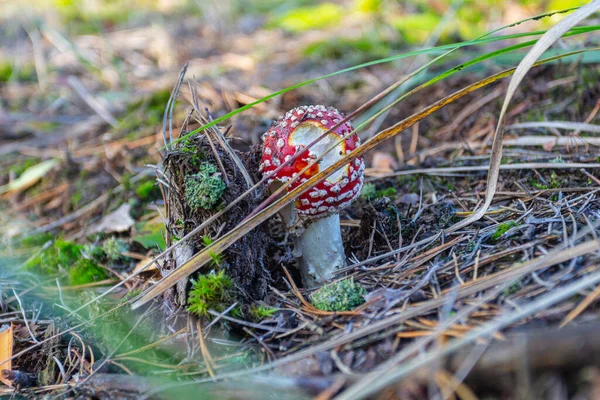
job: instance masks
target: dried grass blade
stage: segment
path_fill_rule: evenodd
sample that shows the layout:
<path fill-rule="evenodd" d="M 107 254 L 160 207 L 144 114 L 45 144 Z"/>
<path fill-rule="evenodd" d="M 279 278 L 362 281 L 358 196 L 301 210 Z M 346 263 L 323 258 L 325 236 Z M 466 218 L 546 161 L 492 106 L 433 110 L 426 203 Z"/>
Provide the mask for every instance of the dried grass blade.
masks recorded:
<path fill-rule="evenodd" d="M 538 128 L 553 128 L 571 130 L 575 130 L 596 133 L 600 133 L 600 125 L 596 125 L 587 123 L 582 123 L 567 121 L 539 121 L 537 122 L 527 122 L 512 124 L 505 127 L 506 130 L 513 129 Z"/>
<path fill-rule="evenodd" d="M 564 319 L 559 326 L 561 328 L 568 324 L 583 312 L 586 308 L 600 297 L 600 286 L 599 286 L 593 291 L 570 312 L 568 314 Z"/>

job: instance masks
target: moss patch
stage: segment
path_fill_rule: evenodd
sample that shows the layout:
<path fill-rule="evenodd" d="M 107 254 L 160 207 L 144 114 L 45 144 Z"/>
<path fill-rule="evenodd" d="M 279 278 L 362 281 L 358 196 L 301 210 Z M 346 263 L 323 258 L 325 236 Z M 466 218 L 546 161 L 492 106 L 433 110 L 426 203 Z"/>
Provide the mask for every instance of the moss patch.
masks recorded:
<path fill-rule="evenodd" d="M 351 310 L 365 302 L 363 297 L 367 292 L 357 281 L 356 284 L 352 278 L 340 281 L 331 283 L 324 286 L 316 292 L 311 295 L 311 302 L 318 309 L 326 311 L 346 311 Z"/>
<path fill-rule="evenodd" d="M 200 317 L 205 317 L 209 316 L 208 310 L 212 309 L 218 312 L 222 311 L 234 301 L 234 293 L 232 279 L 222 271 L 219 272 L 201 275 L 195 280 L 191 280 L 192 286 L 188 296 L 188 311 L 193 313 Z"/>
<path fill-rule="evenodd" d="M 106 271 L 91 260 L 84 258 L 80 258 L 69 270 L 69 283 L 72 285 L 80 285 L 103 280 L 108 278 Z"/>
<path fill-rule="evenodd" d="M 107 279 L 107 272 L 91 258 L 85 256 L 92 257 L 98 252 L 94 251 L 92 246 L 86 246 L 59 239 L 54 242 L 51 246 L 41 251 L 38 255 L 27 262 L 24 268 L 26 270 L 52 276 L 62 272 L 66 272 L 68 276 L 68 280 L 69 284 L 76 285 L 85 284 L 101 280 Z"/>
<path fill-rule="evenodd" d="M 512 228 L 518 225 L 516 222 L 511 220 L 503 223 L 499 224 L 494 233 L 491 237 L 491 239 L 495 241 L 499 239 L 502 235 Z"/>

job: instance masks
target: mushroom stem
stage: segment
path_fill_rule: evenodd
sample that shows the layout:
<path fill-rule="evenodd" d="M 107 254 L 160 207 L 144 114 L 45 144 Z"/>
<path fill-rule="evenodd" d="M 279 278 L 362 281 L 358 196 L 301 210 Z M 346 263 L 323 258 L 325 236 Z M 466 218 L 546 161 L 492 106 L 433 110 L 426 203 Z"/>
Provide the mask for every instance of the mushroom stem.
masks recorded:
<path fill-rule="evenodd" d="M 326 282 L 330 281 L 334 276 L 335 271 L 346 266 L 344 249 L 341 234 L 339 214 L 336 213 L 331 215 L 317 220 L 310 223 L 303 233 L 296 239 L 294 253 L 298 260 L 298 264 L 302 277 L 304 286 L 308 288 L 319 286 Z"/>

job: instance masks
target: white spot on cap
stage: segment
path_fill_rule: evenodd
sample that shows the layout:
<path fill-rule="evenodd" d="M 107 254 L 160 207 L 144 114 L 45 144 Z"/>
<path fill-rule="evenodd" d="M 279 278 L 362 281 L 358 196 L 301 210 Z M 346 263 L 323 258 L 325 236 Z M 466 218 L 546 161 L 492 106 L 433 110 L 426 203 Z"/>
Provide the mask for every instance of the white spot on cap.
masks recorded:
<path fill-rule="evenodd" d="M 300 199 L 301 206 L 302 205 L 306 206 L 310 205 L 310 203 L 308 199 L 305 199 L 304 198 Z"/>
<path fill-rule="evenodd" d="M 339 186 L 340 184 L 341 188 L 343 188 L 349 183 L 349 181 L 346 177 L 342 179 L 339 183 Z"/>
<path fill-rule="evenodd" d="M 325 202 L 329 203 L 333 203 L 336 202 L 336 198 L 332 197 L 329 197 L 325 199 Z"/>
<path fill-rule="evenodd" d="M 270 147 L 265 147 L 264 150 L 264 154 L 269 155 L 273 154 L 272 153 L 272 151 Z"/>
<path fill-rule="evenodd" d="M 285 143 L 284 139 L 280 138 L 277 142 L 277 144 L 276 142 L 277 147 L 282 148 L 284 147 Z"/>
<path fill-rule="evenodd" d="M 292 123 L 291 122 L 291 127 L 294 128 L 298 126 L 300 124 L 298 123 L 300 122 L 296 121 Z"/>
<path fill-rule="evenodd" d="M 329 207 L 327 206 L 321 206 L 318 208 L 318 212 L 325 212 L 329 210 Z"/>
<path fill-rule="evenodd" d="M 323 117 L 323 113 L 322 112 L 318 112 L 316 115 L 319 117 Z"/>
<path fill-rule="evenodd" d="M 272 162 L 274 166 L 278 166 L 282 164 L 281 163 L 279 159 L 275 157 L 273 157 L 272 160 Z"/>
<path fill-rule="evenodd" d="M 292 156 L 288 155 L 286 156 L 285 157 L 285 162 L 289 161 L 291 158 L 291 157 Z"/>
<path fill-rule="evenodd" d="M 328 123 L 329 122 L 325 119 L 322 119 L 320 122 L 322 123 L 320 124 L 327 125 Z"/>
<path fill-rule="evenodd" d="M 285 128 L 287 126 L 287 122 L 283 121 L 280 123 L 280 126 Z"/>
<path fill-rule="evenodd" d="M 291 121 L 295 121 L 297 119 L 296 115 L 293 115 L 290 117 Z"/>
<path fill-rule="evenodd" d="M 312 203 L 312 206 L 317 207 L 318 207 L 322 204 L 323 204 L 324 201 L 322 200 L 320 201 L 319 201 Z"/>
<path fill-rule="evenodd" d="M 301 115 L 304 114 L 304 108 L 304 107 L 297 110 L 297 114 Z"/>
<path fill-rule="evenodd" d="M 339 183 L 335 184 L 335 185 L 331 187 L 331 191 L 335 193 L 339 193 L 341 189 Z"/>
<path fill-rule="evenodd" d="M 267 159 L 265 160 L 264 161 L 264 165 L 265 167 L 269 167 L 271 165 L 271 161 Z"/>
<path fill-rule="evenodd" d="M 341 121 L 340 120 L 336 118 L 337 119 L 333 119 L 333 121 L 336 125 L 337 124 Z"/>

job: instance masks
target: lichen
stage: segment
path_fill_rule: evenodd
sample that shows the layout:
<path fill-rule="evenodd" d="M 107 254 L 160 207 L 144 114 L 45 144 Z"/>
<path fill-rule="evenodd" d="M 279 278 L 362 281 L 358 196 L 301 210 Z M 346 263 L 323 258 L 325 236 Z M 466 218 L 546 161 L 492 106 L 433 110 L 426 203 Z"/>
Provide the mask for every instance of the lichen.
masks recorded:
<path fill-rule="evenodd" d="M 367 292 L 359 283 L 355 283 L 353 279 L 347 279 L 328 284 L 324 286 L 316 292 L 311 295 L 311 302 L 318 309 L 326 311 L 346 311 L 354 309 L 365 301 L 363 297 Z"/>
<path fill-rule="evenodd" d="M 221 176 L 216 166 L 210 163 L 205 162 L 200 165 L 198 172 L 185 177 L 185 195 L 188 205 L 193 209 L 201 209 L 209 210 L 216 206 L 221 198 L 226 188 L 226 185 Z"/>
<path fill-rule="evenodd" d="M 104 242 L 102 246 L 102 250 L 107 260 L 113 262 L 123 259 L 123 253 L 127 251 L 127 244 L 122 239 L 114 238 L 116 237 L 111 237 Z"/>

